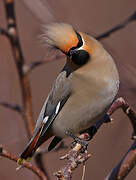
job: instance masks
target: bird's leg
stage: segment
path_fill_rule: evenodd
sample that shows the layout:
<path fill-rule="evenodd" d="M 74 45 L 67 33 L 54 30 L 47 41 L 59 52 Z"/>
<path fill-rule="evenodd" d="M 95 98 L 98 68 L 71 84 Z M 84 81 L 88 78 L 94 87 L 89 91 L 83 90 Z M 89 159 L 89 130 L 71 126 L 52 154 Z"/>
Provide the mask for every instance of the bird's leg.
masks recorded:
<path fill-rule="evenodd" d="M 74 141 L 71 145 L 71 148 L 75 147 L 75 146 L 77 143 L 81 145 L 82 147 L 81 151 L 82 153 L 86 151 L 84 150 L 86 150 L 88 145 L 87 141 L 76 136 L 70 131 L 66 131 L 66 135 L 71 137 L 75 140 Z"/>
<path fill-rule="evenodd" d="M 82 152 L 84 152 L 87 148 L 88 144 L 87 141 L 91 140 L 96 133 L 100 126 L 104 123 L 110 122 L 111 120 L 110 116 L 108 115 L 110 114 L 106 114 L 102 117 L 104 118 L 102 118 L 95 123 L 94 125 L 89 128 L 85 130 L 80 132 L 80 136 L 78 137 L 74 135 L 71 131 L 66 131 L 66 135 L 71 137 L 75 140 L 74 141 L 71 145 L 71 148 L 75 147 L 76 143 L 77 143 L 81 144 L 83 148 L 81 149 L 83 149 Z"/>
<path fill-rule="evenodd" d="M 105 123 L 111 122 L 111 119 L 109 115 L 107 114 L 104 115 L 104 116 L 93 125 L 87 129 L 85 129 L 85 130 L 80 132 L 80 138 L 86 140 L 86 141 L 90 141 L 97 132 L 97 131 L 102 124 Z"/>

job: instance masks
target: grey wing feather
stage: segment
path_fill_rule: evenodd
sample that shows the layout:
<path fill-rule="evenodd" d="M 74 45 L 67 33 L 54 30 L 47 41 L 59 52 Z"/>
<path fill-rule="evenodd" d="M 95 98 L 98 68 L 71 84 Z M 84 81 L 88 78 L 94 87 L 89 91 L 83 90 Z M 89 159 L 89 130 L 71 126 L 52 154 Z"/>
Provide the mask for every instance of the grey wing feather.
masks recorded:
<path fill-rule="evenodd" d="M 60 104 L 59 112 L 67 100 L 70 95 L 71 90 L 70 87 L 70 79 L 66 77 L 66 72 L 64 71 L 60 73 L 57 78 L 53 85 L 53 86 L 43 106 L 39 116 L 37 120 L 36 126 L 35 127 L 34 134 L 36 134 L 39 129 L 41 124 L 45 117 L 49 117 L 45 125 L 49 126 L 51 123 L 55 118 L 57 114 L 55 114 L 56 108 L 59 102 Z"/>

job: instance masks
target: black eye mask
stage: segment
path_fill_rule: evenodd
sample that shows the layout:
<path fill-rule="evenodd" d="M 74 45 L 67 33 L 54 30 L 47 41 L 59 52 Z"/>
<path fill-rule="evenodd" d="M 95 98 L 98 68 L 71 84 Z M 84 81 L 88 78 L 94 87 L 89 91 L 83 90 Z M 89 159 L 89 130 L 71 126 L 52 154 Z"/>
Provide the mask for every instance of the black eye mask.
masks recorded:
<path fill-rule="evenodd" d="M 82 65 L 86 64 L 89 59 L 89 55 L 88 52 L 87 52 L 84 50 L 76 50 L 78 51 L 74 51 L 76 52 L 72 54 L 72 61 L 76 64 L 81 66 Z"/>

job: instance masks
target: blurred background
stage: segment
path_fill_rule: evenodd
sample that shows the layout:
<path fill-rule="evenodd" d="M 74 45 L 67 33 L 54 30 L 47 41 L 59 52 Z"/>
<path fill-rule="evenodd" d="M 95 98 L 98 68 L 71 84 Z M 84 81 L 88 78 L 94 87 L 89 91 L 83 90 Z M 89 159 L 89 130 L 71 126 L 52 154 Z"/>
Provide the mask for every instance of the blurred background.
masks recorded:
<path fill-rule="evenodd" d="M 41 33 L 41 25 L 55 21 L 60 22 L 66 22 L 72 24 L 73 26 L 81 31 L 87 32 L 94 36 L 98 35 L 118 24 L 132 14 L 136 9 L 136 0 L 120 0 L 116 1 L 112 0 L 105 0 L 101 1 L 97 0 L 55 0 L 37 0 L 21 0 L 19 1 L 15 0 L 15 5 L 17 24 L 22 48 L 26 63 L 29 63 L 40 60 L 46 60 L 46 56 L 49 56 L 47 48 L 40 43 L 39 36 Z M 104 179 L 111 169 L 116 165 L 132 143 L 131 137 L 132 129 L 128 119 L 120 109 L 111 117 L 115 120 L 111 123 L 103 125 L 90 143 L 88 148 L 88 152 L 92 153 L 92 157 L 87 161 L 86 166 L 85 180 L 93 179 L 94 180 Z M 102 43 L 111 54 L 113 56 L 119 70 L 121 84 L 120 87 L 119 96 L 123 96 L 128 102 L 131 105 L 136 109 L 136 22 L 133 22 L 123 29 L 102 40 Z M 15 66 L 9 41 L 4 36 L 0 35 L 0 101 L 3 102 L 3 101 L 21 104 L 21 95 L 19 81 L 17 71 Z M 23 121 L 19 114 L 3 107 L 0 107 L 0 143 L 10 152 L 18 156 L 22 152 L 28 141 L 27 133 L 26 132 Z M 61 59 L 38 67 L 29 74 L 29 78 L 31 87 L 33 110 L 35 121 L 40 111 L 42 106 L 42 105 L 50 89 L 53 82 L 65 63 L 65 61 L 62 57 Z M 27 180 L 30 179 L 38 180 L 38 177 L 30 171 L 24 168 L 16 172 L 16 163 L 0 157 L 0 179 L 6 180 L 13 179 Z M 59 160 L 59 157 L 65 153 L 68 149 L 66 151 L 62 150 L 58 152 L 51 152 L 44 155 L 44 164 L 51 179 L 55 179 L 53 173 L 61 167 L 63 166 L 64 162 Z M 3 1 L 0 1 L 0 27 L 6 27 L 6 21 L 4 5 Z M 82 166 L 73 172 L 73 180 L 82 178 Z M 130 180 L 135 179 L 136 175 L 135 167 L 127 177 L 126 180 Z M 66 140 L 66 144 L 69 145 L 72 140 Z M 44 144 L 45 148 L 50 143 L 48 142 Z"/>

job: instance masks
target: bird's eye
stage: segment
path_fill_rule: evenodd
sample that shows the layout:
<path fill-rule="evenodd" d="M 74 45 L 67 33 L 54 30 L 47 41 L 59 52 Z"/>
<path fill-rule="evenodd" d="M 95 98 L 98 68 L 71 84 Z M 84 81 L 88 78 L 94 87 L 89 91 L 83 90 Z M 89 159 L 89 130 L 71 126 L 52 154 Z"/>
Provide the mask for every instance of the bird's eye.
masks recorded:
<path fill-rule="evenodd" d="M 72 61 L 76 64 L 81 66 L 82 65 L 86 64 L 88 62 L 89 58 L 89 53 L 87 51 L 83 50 L 77 50 L 76 52 L 76 49 L 74 53 L 72 53 Z"/>

